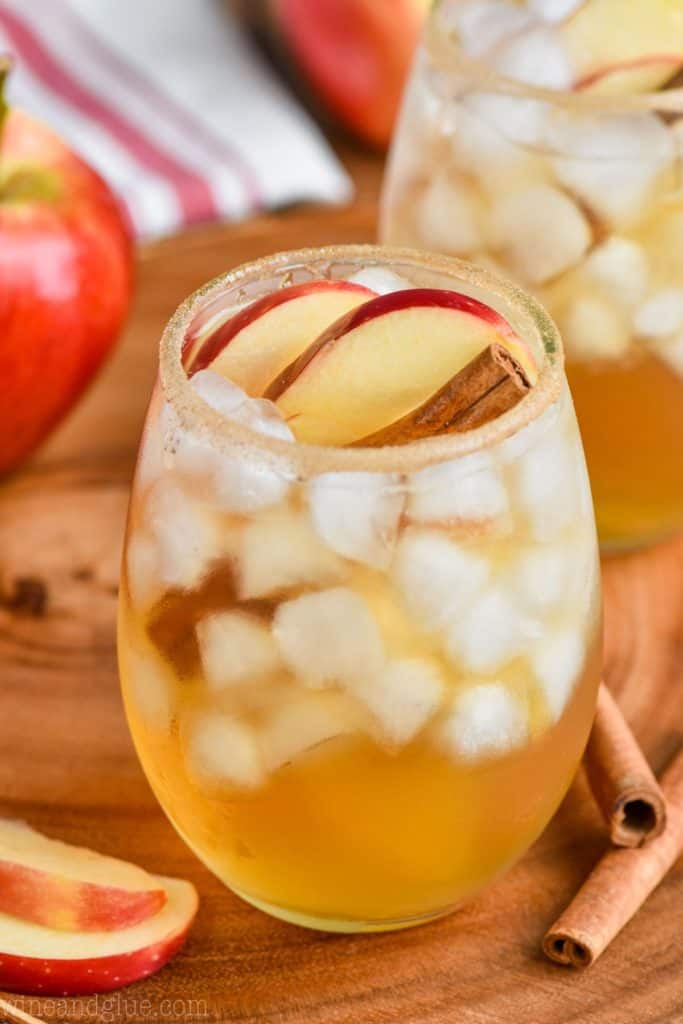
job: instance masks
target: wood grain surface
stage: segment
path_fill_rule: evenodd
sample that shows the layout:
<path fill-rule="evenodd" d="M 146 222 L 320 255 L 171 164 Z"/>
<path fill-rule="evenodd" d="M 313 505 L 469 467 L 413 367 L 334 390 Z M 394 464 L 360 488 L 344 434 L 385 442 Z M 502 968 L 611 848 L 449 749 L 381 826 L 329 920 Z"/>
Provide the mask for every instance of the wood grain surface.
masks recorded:
<path fill-rule="evenodd" d="M 159 331 L 176 304 L 200 283 L 244 260 L 275 250 L 307 244 L 371 239 L 375 212 L 370 204 L 335 212 L 313 210 L 253 221 L 240 227 L 211 229 L 155 246 L 140 254 L 136 305 L 124 341 L 89 395 L 32 465 L 0 487 L 0 813 L 26 819 L 49 834 L 136 861 L 152 871 L 191 878 L 202 896 L 200 915 L 183 954 L 155 978 L 108 997 L 45 1001 L 12 997 L 15 1003 L 46 1021 L 230 1021 L 289 1024 L 414 1022 L 418 1024 L 571 1024 L 670 1024 L 683 1021 L 683 965 L 680 936 L 683 913 L 683 867 L 681 863 L 593 969 L 580 974 L 549 965 L 539 953 L 542 936 L 606 846 L 606 833 L 580 775 L 551 826 L 521 862 L 480 898 L 447 919 L 410 931 L 372 936 L 325 936 L 274 921 L 238 900 L 205 870 L 174 833 L 154 801 L 133 753 L 119 700 L 114 635 L 119 554 L 130 473 L 155 366 Z M 683 736 L 683 538 L 604 564 L 607 675 L 656 770 L 662 767 Z"/>

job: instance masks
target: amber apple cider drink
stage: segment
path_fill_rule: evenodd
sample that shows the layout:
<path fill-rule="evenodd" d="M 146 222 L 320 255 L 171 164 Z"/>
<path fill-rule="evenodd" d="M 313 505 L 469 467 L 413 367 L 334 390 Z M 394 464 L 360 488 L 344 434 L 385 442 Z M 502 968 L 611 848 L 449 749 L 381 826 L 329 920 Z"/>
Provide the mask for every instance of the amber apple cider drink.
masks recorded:
<path fill-rule="evenodd" d="M 586 448 L 601 541 L 608 547 L 625 546 L 663 536 L 683 525 L 683 103 L 683 4 L 664 0 L 441 0 L 435 5 L 404 102 L 384 196 L 382 240 L 460 255 L 507 273 L 537 295 L 558 324 L 567 353 L 568 375 Z"/>
<path fill-rule="evenodd" d="M 173 318 L 162 340 L 160 376 L 149 411 L 132 494 L 120 604 L 120 667 L 129 723 L 149 781 L 173 824 L 211 870 L 245 900 L 286 920 L 329 930 L 375 930 L 412 925 L 452 910 L 519 857 L 549 821 L 576 770 L 590 728 L 599 673 L 600 602 L 594 523 L 586 472 L 556 329 L 537 303 L 494 276 L 448 258 L 365 246 L 287 253 L 238 269 L 192 296 Z M 378 441 L 389 426 L 410 417 L 488 345 L 515 357 L 532 384 L 524 399 L 483 426 L 390 445 Z"/>

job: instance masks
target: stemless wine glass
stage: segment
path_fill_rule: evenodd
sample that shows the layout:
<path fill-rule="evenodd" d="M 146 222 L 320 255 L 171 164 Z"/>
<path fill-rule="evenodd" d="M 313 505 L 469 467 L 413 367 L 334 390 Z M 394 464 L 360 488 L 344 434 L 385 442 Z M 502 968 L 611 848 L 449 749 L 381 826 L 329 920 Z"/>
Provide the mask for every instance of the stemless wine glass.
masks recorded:
<path fill-rule="evenodd" d="M 590 89 L 576 89 L 564 47 L 571 20 L 558 20 L 577 3 L 497 4 L 495 15 L 482 0 L 440 0 L 435 6 L 404 102 L 384 191 L 381 240 L 463 256 L 501 270 L 534 292 L 557 322 L 567 351 L 567 371 L 586 450 L 601 542 L 610 549 L 645 542 L 675 531 L 683 522 L 683 191 L 681 187 L 683 89 L 622 94 L 665 75 L 668 63 L 654 60 L 607 75 Z M 548 10 L 549 23 L 531 12 Z M 663 17 L 652 4 L 651 19 Z"/>
<path fill-rule="evenodd" d="M 280 918 L 329 931 L 370 931 L 410 926 L 449 912 L 520 856 L 551 818 L 577 767 L 590 729 L 600 669 L 600 603 L 595 528 L 582 448 L 566 383 L 560 338 L 544 311 L 522 292 L 485 271 L 442 256 L 354 245 L 281 254 L 238 268 L 194 294 L 176 312 L 162 338 L 159 381 L 151 401 L 132 494 L 121 587 L 119 641 L 121 678 L 130 727 L 149 782 L 173 824 L 209 868 L 242 898 Z M 524 400 L 497 420 L 465 434 L 434 437 L 393 448 L 327 448 L 298 443 L 271 403 L 243 395 L 211 370 L 191 376 L 219 326 L 251 302 L 295 282 L 347 280 L 361 270 L 399 275 L 413 286 L 458 290 L 488 303 L 505 316 L 532 351 L 540 370 L 538 383 Z"/>

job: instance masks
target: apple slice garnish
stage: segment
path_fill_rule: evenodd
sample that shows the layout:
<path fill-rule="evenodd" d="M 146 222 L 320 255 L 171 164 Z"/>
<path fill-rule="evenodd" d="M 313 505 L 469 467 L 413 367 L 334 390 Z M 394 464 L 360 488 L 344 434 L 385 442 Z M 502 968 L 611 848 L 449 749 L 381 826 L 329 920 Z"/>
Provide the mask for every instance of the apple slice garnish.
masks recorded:
<path fill-rule="evenodd" d="M 137 866 L 44 836 L 23 822 L 0 820 L 0 912 L 56 930 L 81 932 L 90 931 L 112 931 L 133 926 L 158 913 L 166 902 L 166 894 L 159 881 Z"/>
<path fill-rule="evenodd" d="M 666 0 L 586 0 L 560 27 L 575 73 L 576 88 L 609 95 L 629 94 L 656 90 L 672 78 L 683 65 L 683 11 L 679 4 Z"/>
<path fill-rule="evenodd" d="M 656 91 L 676 76 L 683 65 L 683 57 L 673 55 L 654 57 L 625 62 L 608 69 L 603 69 L 581 79 L 576 86 L 578 90 L 605 97 L 644 94 Z"/>
<path fill-rule="evenodd" d="M 260 396 L 271 380 L 306 348 L 330 323 L 377 294 L 362 286 L 346 281 L 324 281 L 306 282 L 281 288 L 247 306 L 215 330 L 203 344 L 191 366 L 192 373 L 208 367 L 234 382 L 252 396 Z"/>
<path fill-rule="evenodd" d="M 133 927 L 113 932 L 74 932 L 56 931 L 0 913 L 0 990 L 36 995 L 85 995 L 111 991 L 146 977 L 161 969 L 181 948 L 197 911 L 198 901 L 196 890 L 188 881 L 158 877 L 153 881 L 166 895 L 165 905 L 155 916 Z"/>
<path fill-rule="evenodd" d="M 346 446 L 376 433 L 424 403 L 480 352 L 495 342 L 508 350 L 523 367 L 532 385 L 538 378 L 534 359 L 528 347 L 499 313 L 473 297 L 450 290 L 410 289 L 376 297 L 337 321 L 275 379 L 264 393 L 265 397 L 276 402 L 300 442 Z"/>

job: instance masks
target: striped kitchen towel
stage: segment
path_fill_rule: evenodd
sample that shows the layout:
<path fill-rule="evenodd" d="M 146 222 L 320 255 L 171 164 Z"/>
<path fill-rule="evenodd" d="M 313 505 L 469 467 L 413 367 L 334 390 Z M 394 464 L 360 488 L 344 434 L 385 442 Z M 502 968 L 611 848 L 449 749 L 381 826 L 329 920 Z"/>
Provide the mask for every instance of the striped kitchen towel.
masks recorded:
<path fill-rule="evenodd" d="M 177 232 L 190 225 L 223 218 L 237 219 L 261 209 L 279 207 L 301 200 L 340 202 L 350 199 L 351 183 L 313 122 L 268 67 L 220 0 L 0 0 L 0 51 L 9 51 L 16 61 L 8 89 L 10 101 L 49 123 L 108 180 L 126 205 L 138 236 L 149 238 Z"/>

